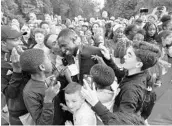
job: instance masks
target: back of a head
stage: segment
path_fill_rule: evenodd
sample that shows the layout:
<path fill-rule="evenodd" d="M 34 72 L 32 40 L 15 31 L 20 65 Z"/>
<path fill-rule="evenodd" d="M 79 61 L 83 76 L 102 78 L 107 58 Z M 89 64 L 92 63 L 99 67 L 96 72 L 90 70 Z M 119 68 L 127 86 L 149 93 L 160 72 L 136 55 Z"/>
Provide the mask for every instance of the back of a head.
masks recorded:
<path fill-rule="evenodd" d="M 82 87 L 81 85 L 75 82 L 72 82 L 68 84 L 63 90 L 64 90 L 65 94 L 73 94 L 78 91 L 80 92 Z"/>
<path fill-rule="evenodd" d="M 44 61 L 44 51 L 40 49 L 31 49 L 27 50 L 21 54 L 20 58 L 20 62 L 22 70 L 31 73 L 29 74 L 34 74 L 38 72 L 38 68 L 40 64 L 41 65 Z"/>
<path fill-rule="evenodd" d="M 90 73 L 91 77 L 92 76 L 94 82 L 98 85 L 99 85 L 99 88 L 104 88 L 111 85 L 114 81 L 115 79 L 115 74 L 112 68 L 106 65 L 102 64 L 96 64 L 91 68 Z"/>
<path fill-rule="evenodd" d="M 138 59 L 139 58 L 143 64 L 142 69 L 143 70 L 145 70 L 155 65 L 157 61 L 161 54 L 161 52 L 159 48 L 159 47 L 154 44 L 151 44 L 147 42 L 141 41 L 143 42 L 138 41 L 140 42 L 133 43 L 133 45 L 134 51 Z"/>
<path fill-rule="evenodd" d="M 131 31 L 133 31 L 131 30 L 137 26 L 134 24 L 130 24 L 132 25 L 129 25 L 125 28 L 124 33 L 127 37 L 128 36 L 130 32 Z"/>
<path fill-rule="evenodd" d="M 60 33 L 59 32 L 58 39 L 60 38 L 62 38 L 65 37 L 63 38 L 68 37 L 72 35 L 76 34 L 74 30 L 67 28 L 63 29 Z"/>

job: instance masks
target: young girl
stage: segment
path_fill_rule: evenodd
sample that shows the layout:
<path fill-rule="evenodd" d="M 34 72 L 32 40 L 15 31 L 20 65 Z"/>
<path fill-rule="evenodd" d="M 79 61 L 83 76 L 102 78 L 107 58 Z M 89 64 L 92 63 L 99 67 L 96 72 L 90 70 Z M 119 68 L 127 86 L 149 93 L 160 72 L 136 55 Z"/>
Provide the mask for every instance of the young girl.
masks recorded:
<path fill-rule="evenodd" d="M 36 43 L 38 43 L 33 47 L 35 48 L 42 49 L 45 53 L 49 55 L 50 51 L 51 50 L 47 48 L 44 43 L 45 33 L 45 31 L 43 29 L 37 28 L 34 30 L 34 35 Z"/>
<path fill-rule="evenodd" d="M 146 41 L 150 43 L 156 44 L 156 41 L 155 40 L 158 34 L 157 27 L 154 23 L 150 22 L 147 22 L 144 27 L 144 29 L 146 33 L 144 39 Z"/>

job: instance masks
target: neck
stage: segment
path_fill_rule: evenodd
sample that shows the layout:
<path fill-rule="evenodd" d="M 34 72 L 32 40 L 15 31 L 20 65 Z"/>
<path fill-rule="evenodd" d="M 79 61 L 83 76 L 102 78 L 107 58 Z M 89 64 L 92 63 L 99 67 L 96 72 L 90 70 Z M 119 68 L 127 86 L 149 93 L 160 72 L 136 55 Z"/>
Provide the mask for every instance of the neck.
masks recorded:
<path fill-rule="evenodd" d="M 130 69 L 132 70 L 128 70 L 128 76 L 130 76 L 141 72 L 141 70 L 139 69 Z"/>
<path fill-rule="evenodd" d="M 33 74 L 31 74 L 31 78 L 34 80 L 41 81 L 45 81 L 46 77 L 44 73 L 42 71 L 41 73 Z"/>

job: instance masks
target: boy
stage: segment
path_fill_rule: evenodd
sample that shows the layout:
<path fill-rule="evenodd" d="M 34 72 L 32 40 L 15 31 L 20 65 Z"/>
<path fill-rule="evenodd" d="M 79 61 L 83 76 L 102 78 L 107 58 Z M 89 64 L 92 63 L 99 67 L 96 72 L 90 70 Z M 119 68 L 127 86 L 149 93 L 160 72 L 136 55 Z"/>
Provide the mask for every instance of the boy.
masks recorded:
<path fill-rule="evenodd" d="M 117 92 L 118 85 L 115 79 L 115 74 L 112 68 L 108 67 L 107 65 L 101 64 L 97 64 L 93 66 L 90 71 L 90 75 L 92 76 L 93 81 L 95 84 L 97 88 L 97 94 L 98 98 L 104 106 L 105 105 L 112 113 L 113 111 L 113 109 L 114 101 L 118 91 Z"/>
<path fill-rule="evenodd" d="M 22 70 L 27 72 L 31 74 L 31 78 L 26 85 L 23 91 L 23 98 L 27 109 L 37 126 L 38 125 L 52 125 L 53 123 L 54 111 L 54 107 L 53 98 L 58 94 L 59 90 L 59 86 L 57 83 L 54 87 L 54 82 L 50 81 L 51 82 L 47 84 L 45 83 L 46 77 L 46 76 L 52 72 L 52 65 L 46 54 L 45 54 L 43 50 L 39 49 L 30 49 L 28 50 L 27 50 L 21 54 L 20 61 Z"/>
<path fill-rule="evenodd" d="M 86 103 L 84 98 L 82 97 L 81 92 L 80 94 L 81 88 L 82 86 L 79 84 L 75 82 L 74 82 L 67 84 L 67 88 L 66 86 L 64 90 L 65 92 L 65 98 L 67 106 L 72 113 L 73 113 L 74 125 L 96 125 L 96 118 L 95 114 L 92 110 L 90 106 Z"/>

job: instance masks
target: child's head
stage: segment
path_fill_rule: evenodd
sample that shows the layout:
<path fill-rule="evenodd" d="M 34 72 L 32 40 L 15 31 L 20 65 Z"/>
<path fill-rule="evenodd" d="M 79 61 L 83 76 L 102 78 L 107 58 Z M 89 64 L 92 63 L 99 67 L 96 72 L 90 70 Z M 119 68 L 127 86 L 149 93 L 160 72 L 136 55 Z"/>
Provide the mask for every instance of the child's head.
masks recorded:
<path fill-rule="evenodd" d="M 49 34 L 50 32 L 50 27 L 48 22 L 43 21 L 43 22 L 40 23 L 40 27 L 46 31 L 46 34 Z"/>
<path fill-rule="evenodd" d="M 80 91 L 81 91 L 82 86 L 79 84 L 75 82 L 71 82 L 73 83 L 70 83 L 66 86 L 64 90 L 65 94 L 65 97 L 66 105 L 69 107 L 70 111 L 75 112 L 80 109 L 81 105 L 85 102 L 85 100 L 82 96 Z"/>
<path fill-rule="evenodd" d="M 43 44 L 44 42 L 45 35 L 45 31 L 44 30 L 40 28 L 37 28 L 34 30 L 34 34 L 35 40 L 37 43 L 38 44 Z"/>
<path fill-rule="evenodd" d="M 144 41 L 145 31 L 143 29 L 139 29 L 133 38 L 133 42 L 142 41 Z"/>
<path fill-rule="evenodd" d="M 131 71 L 136 70 L 137 68 L 138 72 L 140 69 L 140 71 L 145 70 L 155 65 L 161 52 L 160 51 L 159 47 L 153 44 L 151 44 L 147 42 L 141 41 L 143 42 L 137 42 L 133 43 L 133 45 L 128 48 L 126 52 L 126 55 L 124 57 L 124 62 L 123 67 L 128 70 Z"/>
<path fill-rule="evenodd" d="M 48 58 L 48 57 L 44 52 L 43 50 L 39 49 L 31 49 L 27 50 L 21 54 L 20 58 L 20 62 L 22 70 L 30 73 L 31 74 L 36 74 L 42 72 L 46 73 L 50 73 L 52 70 L 52 66 L 51 62 Z"/>
<path fill-rule="evenodd" d="M 104 89 L 112 84 L 115 80 L 115 74 L 112 68 L 107 66 L 103 64 L 96 64 L 91 68 L 90 73 L 91 77 L 92 75 L 93 82 L 95 82 L 97 86 L 97 88 L 102 89 Z"/>
<path fill-rule="evenodd" d="M 146 30 L 146 35 L 150 37 L 152 37 L 156 35 L 158 31 L 157 32 L 157 27 L 154 23 L 150 22 L 147 22 L 144 27 L 145 32 Z"/>

